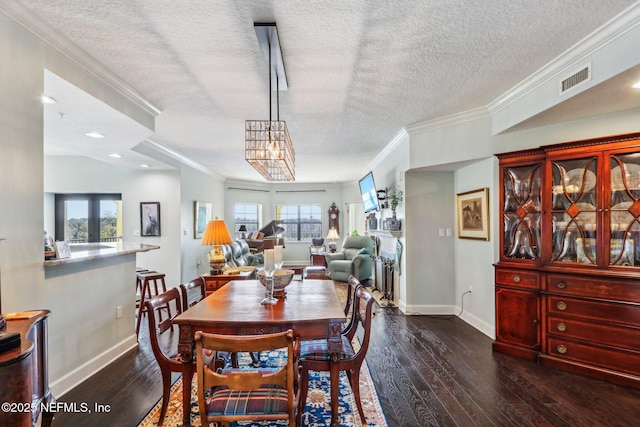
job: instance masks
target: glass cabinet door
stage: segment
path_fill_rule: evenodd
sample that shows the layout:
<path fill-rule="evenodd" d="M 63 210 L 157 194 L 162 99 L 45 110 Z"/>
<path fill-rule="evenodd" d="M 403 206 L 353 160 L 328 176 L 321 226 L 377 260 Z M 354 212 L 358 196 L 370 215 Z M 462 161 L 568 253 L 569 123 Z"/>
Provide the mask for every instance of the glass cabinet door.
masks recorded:
<path fill-rule="evenodd" d="M 636 266 L 640 265 L 640 225 L 638 217 L 640 213 L 640 154 L 636 153 L 611 155 L 609 158 L 610 168 L 610 191 L 611 203 L 609 221 L 610 238 L 609 243 L 610 248 L 609 265 Z"/>
<path fill-rule="evenodd" d="M 552 203 L 552 252 L 551 261 L 596 265 L 597 259 L 597 157 L 579 159 L 551 162 L 552 185 L 551 189 Z"/>
<path fill-rule="evenodd" d="M 503 257 L 511 258 L 539 259 L 541 247 L 540 243 L 541 233 L 541 164 L 513 167 L 504 167 L 503 172 L 503 187 L 504 201 L 503 210 L 504 214 L 503 245 Z"/>

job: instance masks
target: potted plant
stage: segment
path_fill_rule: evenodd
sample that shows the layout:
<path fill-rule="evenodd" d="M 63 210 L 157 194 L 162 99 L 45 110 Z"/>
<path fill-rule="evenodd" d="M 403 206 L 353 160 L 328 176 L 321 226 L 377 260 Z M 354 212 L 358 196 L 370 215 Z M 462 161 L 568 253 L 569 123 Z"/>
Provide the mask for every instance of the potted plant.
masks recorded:
<path fill-rule="evenodd" d="M 393 190 L 395 191 L 390 192 L 388 196 L 391 210 L 392 210 L 392 216 L 388 221 L 390 231 L 399 231 L 401 226 L 401 222 L 396 216 L 396 210 L 399 203 L 403 201 L 403 191 L 398 189 Z"/>

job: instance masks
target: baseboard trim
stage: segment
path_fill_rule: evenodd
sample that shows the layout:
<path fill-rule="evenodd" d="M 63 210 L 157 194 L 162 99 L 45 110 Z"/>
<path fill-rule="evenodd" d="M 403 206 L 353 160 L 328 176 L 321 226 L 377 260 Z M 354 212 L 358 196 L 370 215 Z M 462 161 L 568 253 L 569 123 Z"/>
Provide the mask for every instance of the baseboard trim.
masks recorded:
<path fill-rule="evenodd" d="M 468 312 L 463 312 L 459 316 L 460 318 L 473 327 L 486 335 L 491 339 L 495 339 L 495 327 L 487 323 L 483 320 L 472 314 Z"/>
<path fill-rule="evenodd" d="M 402 304 L 403 308 L 407 308 L 404 310 L 401 309 L 405 315 L 457 315 L 456 307 L 452 305 L 406 305 Z"/>
<path fill-rule="evenodd" d="M 136 334 L 134 334 L 97 356 L 60 378 L 54 381 L 50 384 L 50 388 L 53 395 L 58 399 L 82 382 L 102 369 L 128 351 L 134 348 L 138 345 Z"/>

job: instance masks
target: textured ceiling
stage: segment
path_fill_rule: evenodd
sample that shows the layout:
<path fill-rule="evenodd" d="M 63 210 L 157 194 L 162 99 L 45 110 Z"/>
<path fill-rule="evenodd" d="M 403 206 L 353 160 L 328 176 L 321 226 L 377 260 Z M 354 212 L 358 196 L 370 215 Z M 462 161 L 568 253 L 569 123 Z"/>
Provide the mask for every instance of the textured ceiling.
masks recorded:
<path fill-rule="evenodd" d="M 630 5 L 632 0 L 481 0 L 340 0 L 316 1 L 108 0 L 97 2 L 90 0 L 25 0 L 20 2 L 112 71 L 159 109 L 155 132 L 148 139 L 227 178 L 261 181 L 261 177 L 244 160 L 244 120 L 269 118 L 268 74 L 253 30 L 253 22 L 276 22 L 290 90 L 280 93 L 280 118 L 287 122 L 296 153 L 296 181 L 301 182 L 332 182 L 359 179 L 367 166 L 404 126 L 488 105 Z"/>

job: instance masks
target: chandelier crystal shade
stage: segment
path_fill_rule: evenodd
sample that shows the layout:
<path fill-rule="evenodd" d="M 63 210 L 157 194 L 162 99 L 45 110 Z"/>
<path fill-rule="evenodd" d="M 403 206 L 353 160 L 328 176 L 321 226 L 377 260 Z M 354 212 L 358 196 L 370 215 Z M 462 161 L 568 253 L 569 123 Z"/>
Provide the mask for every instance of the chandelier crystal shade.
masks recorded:
<path fill-rule="evenodd" d="M 279 120 L 279 91 L 287 89 L 286 77 L 276 28 L 275 24 L 269 24 L 255 23 L 254 26 L 260 47 L 269 70 L 269 120 L 246 120 L 245 125 L 245 159 L 268 181 L 295 181 L 295 153 L 287 127 L 286 122 Z M 276 93 L 277 118 L 273 121 L 271 115 L 272 105 L 271 94 L 275 89 Z M 275 75 L 275 87 L 271 77 Z"/>
<path fill-rule="evenodd" d="M 295 181 L 295 154 L 287 128 L 286 122 L 282 121 L 260 120 L 247 120 L 245 126 L 245 158 L 263 177 L 269 181 Z"/>

